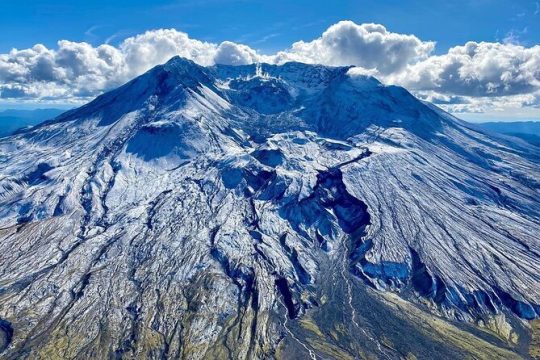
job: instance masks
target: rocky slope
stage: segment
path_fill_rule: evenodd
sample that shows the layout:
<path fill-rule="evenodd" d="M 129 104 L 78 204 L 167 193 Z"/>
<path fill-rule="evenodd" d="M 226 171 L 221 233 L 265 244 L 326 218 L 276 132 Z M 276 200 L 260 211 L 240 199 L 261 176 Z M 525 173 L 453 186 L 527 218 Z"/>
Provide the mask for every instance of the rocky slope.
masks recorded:
<path fill-rule="evenodd" d="M 0 141 L 0 353 L 3 358 L 142 358 L 229 359 L 276 358 L 338 359 L 373 358 L 527 358 L 534 335 L 528 322 L 540 316 L 540 150 L 527 144 L 491 138 L 428 104 L 419 101 L 402 88 L 383 85 L 373 78 L 352 75 L 348 69 L 299 64 L 201 67 L 185 59 L 175 58 L 125 85 L 38 127 Z"/>

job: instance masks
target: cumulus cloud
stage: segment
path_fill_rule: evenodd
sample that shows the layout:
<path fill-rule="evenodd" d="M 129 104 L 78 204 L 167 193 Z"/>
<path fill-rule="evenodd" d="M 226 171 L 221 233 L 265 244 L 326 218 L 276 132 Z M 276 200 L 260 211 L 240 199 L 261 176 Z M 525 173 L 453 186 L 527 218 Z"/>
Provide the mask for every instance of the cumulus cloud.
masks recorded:
<path fill-rule="evenodd" d="M 63 40 L 58 42 L 58 49 L 51 50 L 42 45 L 35 45 L 32 49 L 18 50 L 14 49 L 8 54 L 0 55 L 0 97 L 5 98 L 15 97 L 26 98 L 82 97 L 92 95 L 121 83 L 125 70 L 125 63 L 122 54 L 115 48 L 108 45 L 93 47 L 86 43 L 77 43 Z"/>
<path fill-rule="evenodd" d="M 253 63 L 257 62 L 261 60 L 261 56 L 255 51 L 249 47 L 244 45 L 237 44 L 229 41 L 223 41 L 218 47 L 216 51 L 213 59 L 216 64 L 233 65 L 244 65 Z"/>
<path fill-rule="evenodd" d="M 128 38 L 120 44 L 119 49 L 123 55 L 130 76 L 135 76 L 158 64 L 164 63 L 172 57 L 178 55 L 192 60 L 200 64 L 205 66 L 213 64 L 213 58 L 216 51 L 216 45 L 189 38 L 188 34 L 172 29 L 160 29 L 158 30 L 148 31 L 143 34 Z"/>
<path fill-rule="evenodd" d="M 366 24 L 358 25 L 351 21 L 342 21 L 326 29 L 320 38 L 308 42 L 300 41 L 293 44 L 291 49 L 276 54 L 276 62 L 297 61 L 309 63 L 320 63 L 328 65 L 355 65 L 365 69 L 376 69 L 378 73 L 385 75 L 403 70 L 407 65 L 418 61 L 427 58 L 434 48 L 435 43 L 430 41 L 422 41 L 415 36 L 389 32 L 383 25 L 375 24 Z"/>
<path fill-rule="evenodd" d="M 152 30 L 126 39 L 116 47 L 105 44 L 96 47 L 84 42 L 59 41 L 56 48 L 51 49 L 39 44 L 29 49 L 13 50 L 6 54 L 0 54 L 0 98 L 9 99 L 84 101 L 119 85 L 176 55 L 188 58 L 204 66 L 216 64 L 241 65 L 258 62 L 281 63 L 292 61 L 330 65 L 355 65 L 350 74 L 374 75 L 384 82 L 404 86 L 421 98 L 435 103 L 453 112 L 474 112 L 503 107 L 540 107 L 540 46 L 527 47 L 512 43 L 469 42 L 452 48 L 445 54 L 433 55 L 435 42 L 422 40 L 413 35 L 395 33 L 378 24 L 356 24 L 350 21 L 342 21 L 331 26 L 319 37 L 311 41 L 298 41 L 287 49 L 273 54 L 263 55 L 248 46 L 227 41 L 218 44 L 191 39 L 186 33 L 171 29 Z"/>
<path fill-rule="evenodd" d="M 449 112 L 457 114 L 467 113 L 474 114 L 483 114 L 487 113 L 505 118 L 526 118 L 530 119 L 540 116 L 540 90 L 530 93 L 524 94 L 497 96 L 481 96 L 477 97 L 442 94 L 434 91 L 420 91 L 415 93 L 418 98 L 433 103 Z"/>
<path fill-rule="evenodd" d="M 331 26 L 320 38 L 307 42 L 295 42 L 290 49 L 271 55 L 262 55 L 248 46 L 227 41 L 217 44 L 192 39 L 185 33 L 172 29 L 153 30 L 125 39 L 117 48 L 106 44 L 95 47 L 83 42 L 59 41 L 57 49 L 49 49 L 42 45 L 37 45 L 30 49 L 16 50 L 0 55 L 0 98 L 51 98 L 56 96 L 67 98 L 87 98 L 113 88 L 176 55 L 188 58 L 202 65 L 223 64 L 240 65 L 258 62 L 283 63 L 289 61 L 297 61 L 330 65 L 356 65 L 370 74 L 382 76 L 400 71 L 408 65 L 428 57 L 434 46 L 434 42 L 424 42 L 414 36 L 389 32 L 384 26 L 375 24 L 358 25 L 350 21 L 343 21 Z"/>
<path fill-rule="evenodd" d="M 387 80 L 398 83 L 412 90 L 432 90 L 442 93 L 469 96 L 499 96 L 531 93 L 540 87 L 540 45 L 529 48 L 512 44 L 467 42 L 464 46 L 452 47 L 445 55 L 433 56 L 409 66 L 406 70 L 389 76 Z"/>
<path fill-rule="evenodd" d="M 189 38 L 188 34 L 172 29 L 159 29 L 128 38 L 117 47 L 105 44 L 96 47 L 84 42 L 59 41 L 57 49 L 49 49 L 39 44 L 29 49 L 19 50 L 15 49 L 7 54 L 0 54 L 0 98 L 43 99 L 63 98 L 67 100 L 74 99 L 88 99 L 102 92 L 116 87 L 156 65 L 163 63 L 176 55 L 188 58 L 202 65 L 211 65 L 217 63 L 239 65 L 259 61 L 259 56 L 256 51 L 246 46 L 227 41 L 218 45 Z"/>

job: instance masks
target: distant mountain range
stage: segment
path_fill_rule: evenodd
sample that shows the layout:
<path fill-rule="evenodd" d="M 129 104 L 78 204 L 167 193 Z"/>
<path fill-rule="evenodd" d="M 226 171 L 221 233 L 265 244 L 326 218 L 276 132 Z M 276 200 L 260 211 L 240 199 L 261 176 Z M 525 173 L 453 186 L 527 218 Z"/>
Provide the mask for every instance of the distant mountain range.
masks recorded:
<path fill-rule="evenodd" d="M 42 122 L 54 118 L 67 110 L 61 109 L 47 108 L 49 109 L 45 109 L 23 110 L 11 109 L 0 111 L 0 138 L 9 135 L 22 128 L 36 125 Z"/>
<path fill-rule="evenodd" d="M 518 137 L 536 146 L 540 146 L 540 121 L 521 121 L 519 122 L 490 122 L 475 124 L 480 128 L 490 132 L 503 134 L 511 136 Z"/>

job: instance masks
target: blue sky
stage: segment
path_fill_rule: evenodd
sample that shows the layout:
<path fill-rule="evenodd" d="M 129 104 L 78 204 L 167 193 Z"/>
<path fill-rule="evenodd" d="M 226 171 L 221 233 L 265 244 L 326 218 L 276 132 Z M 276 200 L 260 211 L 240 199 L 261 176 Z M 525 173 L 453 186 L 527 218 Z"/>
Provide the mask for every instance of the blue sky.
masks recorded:
<path fill-rule="evenodd" d="M 540 0 L 458 0 L 454 1 L 400 0 L 271 1 L 223 0 L 129 0 L 105 1 L 1 0 L 0 8 L 0 109 L 11 107 L 73 107 L 88 101 L 94 97 L 123 83 L 175 55 L 185 56 L 203 65 L 298 61 L 331 65 L 356 65 L 361 72 L 375 76 L 385 83 L 404 86 L 418 97 L 430 101 L 459 116 L 477 121 L 492 120 L 540 119 Z"/>
<path fill-rule="evenodd" d="M 0 8 L 0 52 L 6 52 L 13 48 L 27 48 L 38 42 L 52 48 L 58 40 L 84 41 L 97 45 L 109 40 L 112 44 L 120 42 L 123 38 L 156 28 L 174 28 L 187 32 L 194 38 L 215 42 L 229 40 L 244 43 L 264 52 L 270 52 L 281 49 L 300 39 L 308 40 L 317 36 L 330 25 L 342 20 L 352 20 L 358 23 L 374 22 L 382 24 L 392 31 L 402 33 L 412 33 L 422 39 L 438 41 L 437 52 L 445 52 L 449 47 L 470 41 L 497 41 L 513 34 L 519 41 L 530 45 L 540 43 L 540 23 L 538 2 L 526 0 L 459 0 L 453 1 L 401 0 L 335 0 L 265 1 L 223 0 L 160 0 L 70 1 L 34 0 L 30 1 L 12 0 L 1 0 Z"/>

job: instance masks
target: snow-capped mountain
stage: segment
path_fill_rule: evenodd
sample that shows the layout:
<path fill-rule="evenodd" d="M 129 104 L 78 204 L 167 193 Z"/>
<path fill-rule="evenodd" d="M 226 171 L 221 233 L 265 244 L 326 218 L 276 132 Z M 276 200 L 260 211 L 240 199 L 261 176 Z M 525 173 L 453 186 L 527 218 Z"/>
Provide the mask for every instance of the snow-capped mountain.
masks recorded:
<path fill-rule="evenodd" d="M 540 309 L 540 150 L 531 145 L 490 137 L 431 105 L 418 100 L 401 87 L 383 85 L 374 78 L 356 75 L 347 67 L 330 67 L 299 64 L 202 67 L 177 57 L 84 106 L 20 134 L 0 140 L 0 355 L 4 358 L 127 358 L 244 359 L 466 358 L 519 358 L 527 355 Z"/>

